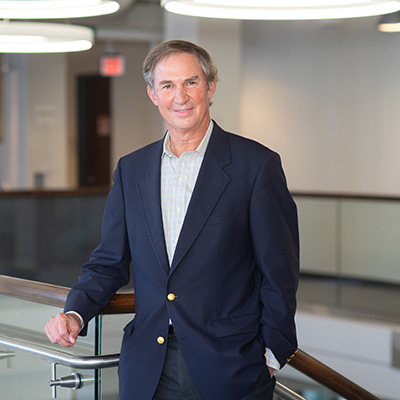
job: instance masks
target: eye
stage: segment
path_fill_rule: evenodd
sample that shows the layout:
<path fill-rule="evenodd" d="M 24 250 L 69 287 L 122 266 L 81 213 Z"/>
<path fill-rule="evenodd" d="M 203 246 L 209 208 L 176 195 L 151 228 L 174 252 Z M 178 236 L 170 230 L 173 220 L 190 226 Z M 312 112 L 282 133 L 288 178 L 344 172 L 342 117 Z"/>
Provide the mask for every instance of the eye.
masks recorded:
<path fill-rule="evenodd" d="M 172 87 L 171 86 L 170 84 L 166 84 L 162 86 L 162 89 L 164 90 L 168 90 Z"/>

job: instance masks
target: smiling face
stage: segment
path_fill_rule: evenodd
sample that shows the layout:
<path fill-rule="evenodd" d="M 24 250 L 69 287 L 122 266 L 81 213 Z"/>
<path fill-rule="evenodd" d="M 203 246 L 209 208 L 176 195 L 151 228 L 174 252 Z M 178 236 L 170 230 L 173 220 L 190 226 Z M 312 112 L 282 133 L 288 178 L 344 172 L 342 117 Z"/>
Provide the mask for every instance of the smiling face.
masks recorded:
<path fill-rule="evenodd" d="M 147 88 L 148 95 L 152 101 L 159 109 L 161 115 L 165 121 L 171 137 L 203 137 L 207 130 L 210 121 L 209 108 L 209 102 L 215 91 L 215 82 L 208 84 L 199 62 L 196 56 L 188 53 L 173 53 L 159 61 L 154 70 L 154 89 Z"/>

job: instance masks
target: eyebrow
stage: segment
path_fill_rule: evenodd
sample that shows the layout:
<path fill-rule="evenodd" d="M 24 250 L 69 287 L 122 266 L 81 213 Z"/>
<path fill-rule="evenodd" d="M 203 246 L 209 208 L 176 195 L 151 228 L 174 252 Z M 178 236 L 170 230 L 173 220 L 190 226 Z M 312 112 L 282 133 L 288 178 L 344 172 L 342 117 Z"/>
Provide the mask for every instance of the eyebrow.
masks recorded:
<path fill-rule="evenodd" d="M 198 80 L 199 76 L 197 75 L 193 75 L 195 76 L 192 76 L 184 80 L 184 82 L 189 82 L 194 80 Z M 170 80 L 162 80 L 164 81 L 160 81 L 159 84 L 161 86 L 168 84 L 170 84 L 173 82 Z"/>
<path fill-rule="evenodd" d="M 192 80 L 196 80 L 200 77 L 197 75 L 195 75 L 187 79 L 185 79 L 185 82 L 194 81 Z"/>

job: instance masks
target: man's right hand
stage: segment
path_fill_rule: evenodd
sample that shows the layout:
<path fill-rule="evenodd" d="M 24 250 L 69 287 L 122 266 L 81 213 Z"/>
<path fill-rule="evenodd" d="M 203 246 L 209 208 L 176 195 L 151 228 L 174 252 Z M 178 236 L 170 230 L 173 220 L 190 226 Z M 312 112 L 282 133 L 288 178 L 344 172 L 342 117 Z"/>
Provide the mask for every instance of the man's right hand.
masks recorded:
<path fill-rule="evenodd" d="M 50 318 L 44 329 L 45 332 L 50 341 L 54 344 L 59 344 L 65 347 L 72 347 L 76 342 L 79 333 L 81 329 L 81 324 L 79 318 L 75 314 L 71 313 L 66 314 L 64 313 L 59 313 L 54 317 Z"/>

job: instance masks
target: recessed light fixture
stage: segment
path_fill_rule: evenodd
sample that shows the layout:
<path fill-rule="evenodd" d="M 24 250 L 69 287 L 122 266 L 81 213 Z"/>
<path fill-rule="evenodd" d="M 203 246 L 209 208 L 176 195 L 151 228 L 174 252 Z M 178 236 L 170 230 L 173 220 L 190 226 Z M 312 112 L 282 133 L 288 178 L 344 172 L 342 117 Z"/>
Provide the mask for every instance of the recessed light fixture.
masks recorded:
<path fill-rule="evenodd" d="M 94 31 L 90 28 L 74 25 L 47 23 L 23 22 L 10 22 L 6 23 L 0 23 L 0 53 L 56 53 L 82 51 L 90 49 L 94 41 Z"/>
<path fill-rule="evenodd" d="M 199 17 L 252 20 L 301 20 L 334 19 L 364 17 L 379 15 L 395 12 L 400 10 L 400 2 L 396 0 L 161 0 L 161 6 L 168 11 L 179 14 Z"/>
<path fill-rule="evenodd" d="M 0 0 L 0 19 L 46 19 L 69 18 L 91 17 L 111 14 L 117 11 L 121 7 L 117 1 L 107 0 L 21 0 Z"/>

